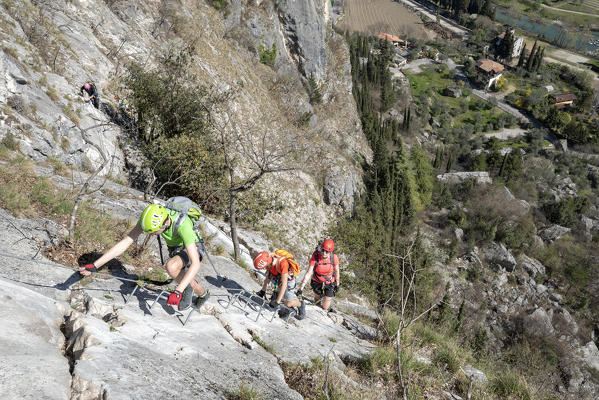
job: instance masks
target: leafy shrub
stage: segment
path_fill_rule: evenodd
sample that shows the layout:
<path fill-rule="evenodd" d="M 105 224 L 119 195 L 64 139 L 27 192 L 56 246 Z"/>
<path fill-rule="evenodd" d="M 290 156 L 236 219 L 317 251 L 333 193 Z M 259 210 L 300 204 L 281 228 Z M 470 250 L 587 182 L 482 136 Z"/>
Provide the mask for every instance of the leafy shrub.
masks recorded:
<path fill-rule="evenodd" d="M 565 226 L 570 227 L 574 226 L 577 222 L 579 218 L 579 215 L 586 213 L 591 205 L 587 197 L 567 197 L 557 201 L 548 201 L 543 204 L 542 208 L 544 213 L 548 220 L 554 223 Z"/>
<path fill-rule="evenodd" d="M 258 46 L 258 52 L 261 63 L 273 68 L 275 64 L 277 51 L 276 50 L 276 43 L 273 42 L 272 46 L 270 50 L 262 43 Z"/>
<path fill-rule="evenodd" d="M 229 4 L 229 0 L 209 0 L 209 3 L 216 9 L 220 11 L 226 10 Z"/>

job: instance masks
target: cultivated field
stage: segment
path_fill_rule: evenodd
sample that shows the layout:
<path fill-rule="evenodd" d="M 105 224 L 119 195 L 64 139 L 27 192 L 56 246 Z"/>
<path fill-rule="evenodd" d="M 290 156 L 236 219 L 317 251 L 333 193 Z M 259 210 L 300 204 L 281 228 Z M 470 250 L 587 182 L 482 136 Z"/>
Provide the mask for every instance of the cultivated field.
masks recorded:
<path fill-rule="evenodd" d="M 434 33 L 425 29 L 421 19 L 402 5 L 391 0 L 343 0 L 344 17 L 338 22 L 337 26 L 343 30 L 354 31 L 358 31 L 373 35 L 377 35 L 380 33 L 389 33 L 404 38 L 409 37 L 423 39 L 433 39 Z"/>

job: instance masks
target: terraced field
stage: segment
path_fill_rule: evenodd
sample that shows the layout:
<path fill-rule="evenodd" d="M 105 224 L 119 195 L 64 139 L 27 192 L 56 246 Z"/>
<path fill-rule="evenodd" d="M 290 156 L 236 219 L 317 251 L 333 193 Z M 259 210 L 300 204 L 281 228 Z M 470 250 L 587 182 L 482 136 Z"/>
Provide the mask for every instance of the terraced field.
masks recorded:
<path fill-rule="evenodd" d="M 358 31 L 373 35 L 377 35 L 384 32 L 396 35 L 402 38 L 409 37 L 423 39 L 431 39 L 434 34 L 424 28 L 423 24 L 420 18 L 409 10 L 399 3 L 388 0 L 343 0 L 344 15 L 337 25 L 340 29 L 351 31 Z"/>

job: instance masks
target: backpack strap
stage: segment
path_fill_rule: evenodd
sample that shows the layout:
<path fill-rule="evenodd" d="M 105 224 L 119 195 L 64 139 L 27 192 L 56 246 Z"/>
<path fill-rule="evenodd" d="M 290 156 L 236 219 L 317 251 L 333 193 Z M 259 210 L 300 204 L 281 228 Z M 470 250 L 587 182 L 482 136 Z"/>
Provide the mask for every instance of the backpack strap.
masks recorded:
<path fill-rule="evenodd" d="M 279 275 L 277 275 L 279 280 L 282 273 L 280 266 L 280 262 L 284 259 L 287 260 L 289 266 L 288 271 L 288 281 L 292 280 L 295 278 L 293 269 L 291 265 L 291 263 L 288 258 L 279 256 L 277 261 L 276 268 L 278 269 Z"/>
<path fill-rule="evenodd" d="M 328 284 L 333 281 L 335 277 L 334 258 L 334 252 L 331 252 L 330 255 L 329 262 L 332 266 L 332 272 L 329 279 L 328 275 L 324 275 L 317 273 L 316 268 L 319 264 L 326 264 L 320 262 L 320 252 L 316 250 L 315 263 L 313 273 L 313 274 L 313 280 L 321 281 L 314 278 L 319 277 L 325 278 L 324 279 L 323 284 Z"/>

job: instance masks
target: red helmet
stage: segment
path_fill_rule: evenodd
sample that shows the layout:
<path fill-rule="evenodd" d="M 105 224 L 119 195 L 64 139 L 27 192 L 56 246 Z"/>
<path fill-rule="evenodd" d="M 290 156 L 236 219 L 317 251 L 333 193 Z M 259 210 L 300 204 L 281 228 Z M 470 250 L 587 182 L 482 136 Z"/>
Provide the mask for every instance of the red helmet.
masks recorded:
<path fill-rule="evenodd" d="M 253 262 L 255 268 L 258 269 L 264 269 L 270 265 L 272 261 L 272 256 L 266 251 L 261 251 L 263 252 L 258 253 L 254 259 Z"/>
<path fill-rule="evenodd" d="M 335 245 L 333 240 L 331 239 L 325 239 L 323 243 L 321 247 L 322 247 L 322 250 L 330 252 L 333 252 L 334 250 Z"/>

